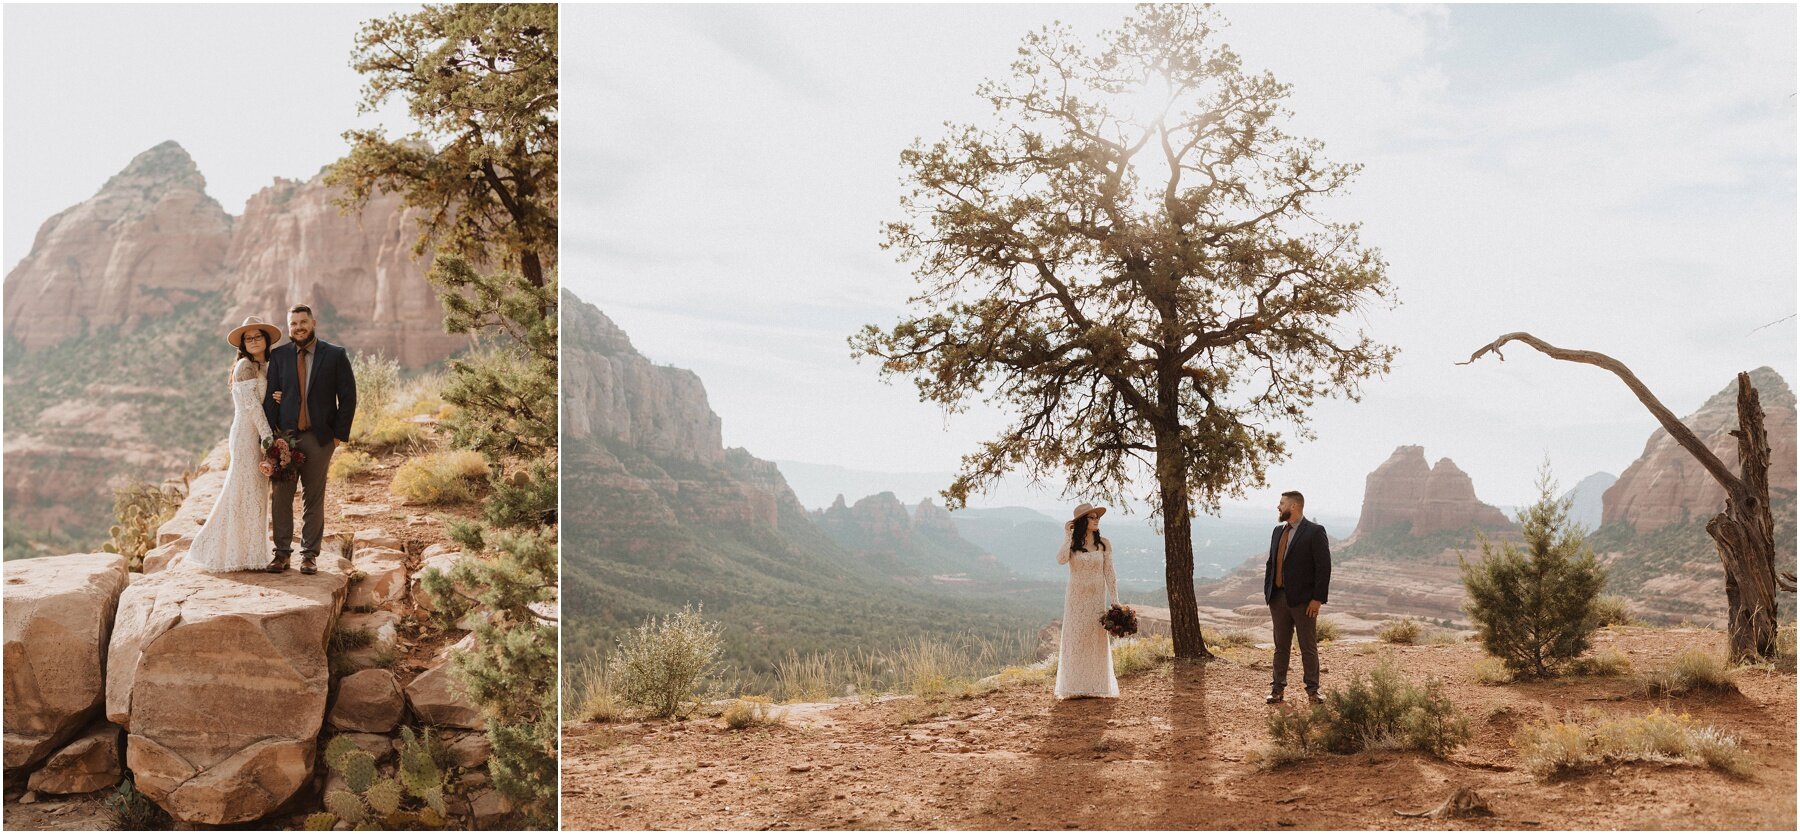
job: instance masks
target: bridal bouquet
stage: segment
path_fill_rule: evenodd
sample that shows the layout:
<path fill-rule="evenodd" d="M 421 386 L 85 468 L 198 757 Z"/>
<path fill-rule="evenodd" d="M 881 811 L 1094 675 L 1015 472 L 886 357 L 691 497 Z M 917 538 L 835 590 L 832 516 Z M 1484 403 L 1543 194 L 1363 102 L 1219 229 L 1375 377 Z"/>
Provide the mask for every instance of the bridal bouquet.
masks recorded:
<path fill-rule="evenodd" d="M 298 475 L 298 467 L 305 461 L 305 454 L 299 450 L 290 438 L 279 435 L 274 435 L 262 441 L 263 457 L 258 468 L 273 481 L 284 481 L 293 479 Z"/>
<path fill-rule="evenodd" d="M 1138 633 L 1138 620 L 1135 611 L 1131 608 L 1115 604 L 1100 618 L 1101 625 L 1114 637 L 1121 638 Z"/>

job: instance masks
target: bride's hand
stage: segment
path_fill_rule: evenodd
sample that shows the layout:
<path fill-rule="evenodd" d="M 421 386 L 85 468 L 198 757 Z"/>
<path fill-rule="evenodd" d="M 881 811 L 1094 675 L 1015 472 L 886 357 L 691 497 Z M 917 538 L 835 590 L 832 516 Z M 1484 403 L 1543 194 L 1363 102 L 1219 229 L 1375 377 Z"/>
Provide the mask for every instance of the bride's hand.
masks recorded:
<path fill-rule="evenodd" d="M 275 403 L 280 404 L 282 397 L 282 392 L 278 390 L 271 393 L 272 398 Z"/>

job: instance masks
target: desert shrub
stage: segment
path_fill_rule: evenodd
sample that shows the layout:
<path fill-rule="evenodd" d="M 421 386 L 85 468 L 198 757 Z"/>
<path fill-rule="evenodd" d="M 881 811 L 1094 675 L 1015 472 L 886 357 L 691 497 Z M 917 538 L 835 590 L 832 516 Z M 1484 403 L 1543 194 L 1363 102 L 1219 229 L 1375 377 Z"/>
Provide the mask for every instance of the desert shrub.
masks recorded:
<path fill-rule="evenodd" d="M 1602 594 L 1594 601 L 1593 609 L 1598 627 L 1642 625 L 1641 621 L 1632 615 L 1626 598 L 1612 594 Z"/>
<path fill-rule="evenodd" d="M 745 696 L 735 700 L 725 708 L 721 716 L 729 729 L 736 730 L 754 726 L 762 726 L 782 723 L 783 713 L 772 705 L 769 698 L 758 696 Z"/>
<path fill-rule="evenodd" d="M 1160 636 L 1132 638 L 1113 641 L 1111 648 L 1114 676 L 1124 677 L 1140 673 L 1167 662 L 1174 657 L 1172 637 Z"/>
<path fill-rule="evenodd" d="M 410 727 L 403 729 L 399 768 L 394 776 L 381 775 L 374 756 L 356 746 L 347 736 L 335 736 L 327 745 L 324 758 L 328 768 L 342 779 L 344 787 L 329 791 L 324 798 L 325 811 L 307 816 L 304 826 L 306 830 L 333 830 L 339 823 L 358 830 L 372 830 L 446 827 L 448 812 L 445 796 L 445 777 L 429 730 L 417 737 Z"/>
<path fill-rule="evenodd" d="M 1678 653 L 1668 663 L 1645 674 L 1639 684 L 1645 693 L 1654 696 L 1676 696 L 1694 693 L 1706 694 L 1736 691 L 1736 686 L 1732 672 L 1723 656 L 1700 649 L 1689 649 Z"/>
<path fill-rule="evenodd" d="M 1258 641 L 1257 637 L 1249 632 L 1241 631 L 1220 632 L 1207 628 L 1203 628 L 1202 633 L 1205 643 L 1210 647 L 1232 648 L 1237 647 L 1255 647 Z"/>
<path fill-rule="evenodd" d="M 701 609 L 691 607 L 659 620 L 653 616 L 620 639 L 617 651 L 609 659 L 605 669 L 614 689 L 626 703 L 642 708 L 659 719 L 675 716 L 689 706 L 696 689 L 715 666 L 722 652 L 721 625 L 703 619 Z"/>
<path fill-rule="evenodd" d="M 178 486 L 172 482 L 160 486 L 138 482 L 116 488 L 114 492 L 114 508 L 115 524 L 109 528 L 109 541 L 102 545 L 102 551 L 126 556 L 128 571 L 142 571 L 144 556 L 156 546 L 157 529 L 175 515 L 187 493 L 187 477 Z"/>
<path fill-rule="evenodd" d="M 1341 637 L 1341 631 L 1336 621 L 1322 615 L 1317 618 L 1315 626 L 1315 634 L 1317 642 L 1322 643 L 1335 641 Z"/>
<path fill-rule="evenodd" d="M 446 504 L 470 501 L 478 497 L 480 484 L 485 480 L 489 473 L 486 461 L 480 453 L 464 449 L 457 449 L 444 452 L 430 454 L 408 460 L 400 466 L 393 479 L 391 490 L 411 502 L 422 504 Z"/>
<path fill-rule="evenodd" d="M 1777 655 L 1774 661 L 1776 668 L 1780 671 L 1790 674 L 1796 672 L 1796 626 L 1793 622 L 1779 627 L 1777 638 Z"/>
<path fill-rule="evenodd" d="M 1469 737 L 1467 722 L 1444 692 L 1442 682 L 1433 678 L 1420 685 L 1405 677 L 1391 659 L 1382 661 L 1366 675 L 1357 672 L 1344 687 L 1331 689 L 1325 695 L 1325 703 L 1295 710 L 1277 709 L 1268 721 L 1272 745 L 1261 758 L 1265 761 L 1286 761 L 1322 750 L 1348 754 L 1367 749 L 1407 749 L 1442 757 Z"/>
<path fill-rule="evenodd" d="M 1547 463 L 1539 472 L 1539 500 L 1519 513 L 1526 545 L 1524 552 L 1505 542 L 1496 548 L 1484 537 L 1480 544 L 1484 559 L 1474 565 L 1460 558 L 1462 578 L 1469 597 L 1467 609 L 1487 652 L 1501 659 L 1515 675 L 1545 676 L 1558 663 L 1578 656 L 1588 648 L 1590 635 L 1599 626 L 1595 603 L 1606 578 L 1580 528 L 1569 521 L 1568 511 L 1573 499 L 1558 500 Z"/>
<path fill-rule="evenodd" d="M 1632 673 L 1632 664 L 1626 655 L 1614 649 L 1605 649 L 1591 656 L 1577 658 L 1569 664 L 1568 670 L 1575 675 L 1598 677 L 1620 677 Z"/>
<path fill-rule="evenodd" d="M 1500 659 L 1490 656 L 1484 656 L 1473 663 L 1471 667 L 1475 680 L 1479 683 L 1485 685 L 1500 685 L 1511 683 L 1514 679 L 1512 673 Z"/>
<path fill-rule="evenodd" d="M 392 412 L 399 417 L 408 418 L 425 415 L 436 417 L 446 406 L 441 396 L 444 380 L 443 374 L 436 372 L 418 375 L 406 383 L 398 390 Z"/>
<path fill-rule="evenodd" d="M 563 664 L 562 684 L 563 688 L 562 699 L 566 715 L 572 720 L 606 723 L 622 720 L 625 716 L 622 703 L 611 687 L 606 676 L 606 657 L 597 649 L 591 649 L 579 660 L 570 659 Z"/>
<path fill-rule="evenodd" d="M 997 684 L 1001 686 L 1050 686 L 1054 684 L 1057 668 L 1057 663 L 1055 657 L 1045 661 L 1023 666 L 1009 666 L 1001 670 L 997 676 Z"/>
<path fill-rule="evenodd" d="M 1699 725 L 1686 715 L 1673 715 L 1657 710 L 1646 715 L 1601 719 L 1590 725 L 1575 722 L 1535 723 L 1520 728 L 1511 741 L 1526 770 L 1542 779 L 1606 763 L 1640 761 L 1673 761 L 1706 766 L 1744 777 L 1750 773 L 1755 763 L 1735 738 L 1709 725 Z"/>
<path fill-rule="evenodd" d="M 787 657 L 777 663 L 778 686 L 783 700 L 789 702 L 803 701 L 814 702 L 828 700 L 832 695 L 832 669 L 829 657 L 822 654 L 809 654 L 803 657 L 796 650 L 790 649 Z"/>
<path fill-rule="evenodd" d="M 1425 631 L 1418 621 L 1408 617 L 1386 623 L 1378 630 L 1377 635 L 1382 641 L 1391 643 L 1411 645 L 1419 641 Z"/>
<path fill-rule="evenodd" d="M 484 516 L 489 525 L 499 528 L 539 527 L 557 523 L 558 481 L 555 459 L 533 461 L 529 466 L 508 476 L 496 474 L 490 477 L 490 495 L 483 508 Z"/>
<path fill-rule="evenodd" d="M 132 777 L 128 774 L 102 803 L 114 821 L 114 829 L 122 831 L 145 830 L 171 830 L 173 821 L 166 812 L 144 795 L 137 791 Z"/>
<path fill-rule="evenodd" d="M 347 448 L 335 452 L 332 456 L 328 472 L 328 480 L 340 483 L 374 468 L 376 464 L 373 457 L 359 449 Z"/>
<path fill-rule="evenodd" d="M 352 372 L 355 379 L 357 406 L 362 413 L 377 416 L 385 414 L 392 405 L 400 385 L 400 367 L 396 360 L 386 358 L 380 353 L 359 352 L 352 357 Z"/>
<path fill-rule="evenodd" d="M 360 431 L 353 428 L 351 444 L 372 454 L 387 454 L 391 453 L 406 454 L 422 451 L 431 445 L 430 434 L 426 427 L 391 414 L 386 414 L 360 424 L 369 428 Z"/>

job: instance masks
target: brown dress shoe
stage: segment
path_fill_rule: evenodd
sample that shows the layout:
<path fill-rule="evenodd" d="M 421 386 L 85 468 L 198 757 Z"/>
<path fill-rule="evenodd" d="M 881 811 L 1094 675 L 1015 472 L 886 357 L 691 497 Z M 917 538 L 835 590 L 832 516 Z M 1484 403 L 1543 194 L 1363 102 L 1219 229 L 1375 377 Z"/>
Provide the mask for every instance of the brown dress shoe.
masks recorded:
<path fill-rule="evenodd" d="M 1316 693 L 1308 693 L 1309 702 L 1316 705 L 1325 703 L 1325 699 Z"/>
<path fill-rule="evenodd" d="M 317 570 L 315 563 L 316 556 L 310 555 L 304 555 L 299 570 L 302 575 L 311 575 L 316 574 Z"/>
<path fill-rule="evenodd" d="M 1277 694 L 1272 694 L 1265 699 L 1265 703 L 1271 705 L 1283 703 L 1284 700 L 1282 696 Z"/>
<path fill-rule="evenodd" d="M 285 556 L 278 556 L 265 568 L 266 572 L 273 573 L 282 573 L 288 570 L 289 566 L 289 557 Z"/>

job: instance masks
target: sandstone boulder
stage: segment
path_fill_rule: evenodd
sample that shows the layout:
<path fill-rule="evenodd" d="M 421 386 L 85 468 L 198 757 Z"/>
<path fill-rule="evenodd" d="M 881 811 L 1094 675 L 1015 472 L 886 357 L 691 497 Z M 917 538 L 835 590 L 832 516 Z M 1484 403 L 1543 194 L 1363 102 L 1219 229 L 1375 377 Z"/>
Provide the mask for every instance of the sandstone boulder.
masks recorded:
<path fill-rule="evenodd" d="M 450 763 L 456 766 L 468 769 L 484 764 L 492 754 L 492 744 L 483 732 L 469 732 L 455 739 L 445 747 Z"/>
<path fill-rule="evenodd" d="M 4 755 L 6 768 L 29 766 L 43 760 L 62 743 L 80 731 L 97 712 L 104 695 L 106 652 L 121 594 L 129 584 L 125 558 L 116 554 L 98 553 L 15 560 L 5 563 L 4 619 L 5 655 Z"/>
<path fill-rule="evenodd" d="M 354 534 L 352 541 L 353 547 L 356 552 L 373 548 L 383 548 L 398 551 L 403 551 L 403 545 L 400 539 L 388 533 L 383 528 L 371 528 L 358 531 Z"/>
<path fill-rule="evenodd" d="M 138 789 L 181 822 L 225 825 L 259 819 L 293 796 L 312 776 L 318 735 L 331 689 L 326 645 L 346 592 L 347 578 L 336 560 L 326 559 L 316 575 L 249 573 L 213 575 L 187 569 L 164 571 L 134 583 L 121 598 L 110 648 L 106 690 L 107 715 L 128 730 L 126 759 Z"/>
<path fill-rule="evenodd" d="M 27 788 L 40 793 L 63 794 L 87 793 L 111 787 L 119 782 L 122 776 L 122 728 L 107 722 L 98 722 L 68 745 L 57 751 L 41 768 L 30 775 Z"/>
<path fill-rule="evenodd" d="M 406 700 L 393 673 L 384 669 L 367 669 L 344 677 L 339 681 L 337 696 L 328 718 L 330 725 L 341 730 L 369 733 L 386 733 L 392 731 L 401 720 L 406 708 Z"/>
<path fill-rule="evenodd" d="M 414 712 L 422 722 L 438 726 L 471 729 L 485 729 L 485 720 L 477 707 L 451 678 L 449 660 L 444 661 L 418 675 L 406 688 L 407 698 Z"/>
<path fill-rule="evenodd" d="M 383 656 L 397 657 L 400 650 L 398 628 L 400 617 L 392 611 L 379 610 L 369 613 L 346 612 L 340 617 L 337 627 L 339 631 L 360 631 L 368 633 L 371 639 L 367 645 L 345 651 L 339 659 L 341 674 L 359 671 L 384 665 Z"/>
<path fill-rule="evenodd" d="M 385 547 L 369 547 L 357 550 L 352 562 L 355 570 L 365 575 L 351 587 L 348 603 L 351 607 L 377 608 L 403 599 L 407 593 L 409 578 L 404 551 Z"/>

